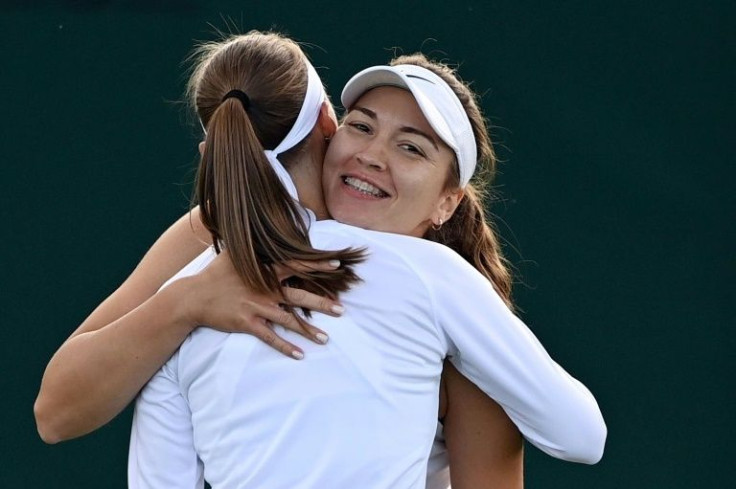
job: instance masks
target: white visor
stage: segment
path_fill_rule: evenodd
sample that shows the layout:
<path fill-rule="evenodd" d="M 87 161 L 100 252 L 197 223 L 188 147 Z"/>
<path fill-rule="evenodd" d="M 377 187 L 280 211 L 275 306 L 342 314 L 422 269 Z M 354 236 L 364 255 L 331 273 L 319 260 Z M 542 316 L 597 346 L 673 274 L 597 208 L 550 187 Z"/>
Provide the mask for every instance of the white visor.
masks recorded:
<path fill-rule="evenodd" d="M 433 72 L 420 66 L 403 64 L 394 66 L 373 66 L 362 71 L 353 76 L 344 87 L 341 97 L 342 104 L 348 110 L 368 90 L 381 86 L 395 86 L 410 91 L 416 100 L 422 112 L 431 126 L 444 143 L 448 145 L 456 154 L 460 176 L 460 186 L 465 187 L 469 182 L 476 168 L 477 158 L 476 142 L 468 116 L 462 104 L 448 84 Z"/>

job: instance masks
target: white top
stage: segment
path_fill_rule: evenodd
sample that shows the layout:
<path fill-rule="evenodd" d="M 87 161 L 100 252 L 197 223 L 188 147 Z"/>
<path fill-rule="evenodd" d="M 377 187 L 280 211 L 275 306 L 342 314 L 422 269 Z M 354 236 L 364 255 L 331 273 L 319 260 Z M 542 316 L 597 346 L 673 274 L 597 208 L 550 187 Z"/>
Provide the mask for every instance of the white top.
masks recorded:
<path fill-rule="evenodd" d="M 426 485 L 426 489 L 450 489 L 450 484 L 449 455 L 445 442 L 444 434 L 442 425 L 438 422 L 435 438 L 433 442 L 428 461 Z"/>
<path fill-rule="evenodd" d="M 503 407 L 528 441 L 550 455 L 567 460 L 594 463 L 601 457 L 607 430 L 593 395 L 551 359 L 527 327 L 509 311 L 486 278 L 448 248 L 422 239 L 359 229 L 332 221 L 314 222 L 309 236 L 317 249 L 368 247 L 370 258 L 355 269 L 364 282 L 339 297 L 347 310 L 340 319 L 314 313 L 311 321 L 331 336 L 328 345 L 317 345 L 279 326 L 276 332 L 305 349 L 305 360 L 294 362 L 250 335 L 222 333 L 205 327 L 196 329 L 142 391 L 136 404 L 131 440 L 128 473 L 130 488 L 201 488 L 203 475 L 213 488 L 306 488 L 425 489 L 427 466 L 437 426 L 439 381 L 444 357 L 452 356 L 455 367 Z M 197 273 L 215 257 L 209 249 L 173 278 Z"/>

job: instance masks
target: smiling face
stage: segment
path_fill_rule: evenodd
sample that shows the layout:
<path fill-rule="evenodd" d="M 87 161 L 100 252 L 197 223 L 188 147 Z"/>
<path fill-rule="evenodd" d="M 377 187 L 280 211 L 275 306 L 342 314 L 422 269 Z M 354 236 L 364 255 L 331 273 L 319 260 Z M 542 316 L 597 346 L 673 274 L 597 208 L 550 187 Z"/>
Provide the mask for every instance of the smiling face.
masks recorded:
<path fill-rule="evenodd" d="M 425 118 L 411 93 L 400 88 L 384 86 L 372 89 L 357 100 L 332 139 L 326 155 L 323 170 L 323 184 L 326 205 L 332 217 L 338 221 L 363 228 L 422 237 L 432 224 L 448 220 L 462 196 L 461 189 L 445 189 L 455 158 L 454 152 L 441 141 Z"/>

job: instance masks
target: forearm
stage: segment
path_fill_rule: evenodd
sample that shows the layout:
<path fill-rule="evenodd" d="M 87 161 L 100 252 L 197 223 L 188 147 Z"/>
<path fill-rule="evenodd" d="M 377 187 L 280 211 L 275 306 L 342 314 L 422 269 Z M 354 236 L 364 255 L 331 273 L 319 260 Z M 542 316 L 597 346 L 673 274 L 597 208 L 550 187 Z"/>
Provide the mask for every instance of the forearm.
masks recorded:
<path fill-rule="evenodd" d="M 103 328 L 79 334 L 68 340 L 53 356 L 44 374 L 39 394 L 34 407 L 39 433 L 45 442 L 53 443 L 83 435 L 103 425 L 124 409 L 156 371 L 160 368 L 179 346 L 194 327 L 188 320 L 182 295 L 187 291 L 188 283 L 182 279 L 151 297 L 136 308 Z"/>
<path fill-rule="evenodd" d="M 480 354 L 460 356 L 460 363 L 455 363 L 459 370 L 501 405 L 528 441 L 547 454 L 563 460 L 591 464 L 598 462 L 602 456 L 607 432 L 600 410 L 592 394 L 580 383 L 547 357 L 542 357 L 547 354 L 532 341 L 527 345 L 517 342 L 511 342 L 499 335 L 494 338 L 498 340 L 498 349 L 489 343 Z M 484 362 L 486 355 L 495 358 L 490 362 Z M 464 350 L 467 354 L 472 347 L 466 343 Z"/>
<path fill-rule="evenodd" d="M 497 334 L 480 349 L 475 343 L 466 342 L 458 359 L 454 363 L 458 370 L 500 404 L 528 441 L 547 454 L 563 460 L 591 464 L 598 462 L 602 456 L 607 432 L 599 407 L 589 390 L 557 365 L 530 333 L 515 336 L 511 330 L 503 331 L 501 322 L 494 324 Z"/>
<path fill-rule="evenodd" d="M 454 274 L 452 280 L 437 283 L 436 297 L 442 297 L 447 306 L 439 313 L 456 354 L 452 361 L 458 370 L 502 406 L 527 440 L 549 455 L 565 460 L 590 464 L 595 463 L 602 457 L 607 433 L 605 423 L 595 399 L 588 389 L 562 369 L 551 357 L 525 324 L 510 312 L 486 280 L 476 275 Z"/>

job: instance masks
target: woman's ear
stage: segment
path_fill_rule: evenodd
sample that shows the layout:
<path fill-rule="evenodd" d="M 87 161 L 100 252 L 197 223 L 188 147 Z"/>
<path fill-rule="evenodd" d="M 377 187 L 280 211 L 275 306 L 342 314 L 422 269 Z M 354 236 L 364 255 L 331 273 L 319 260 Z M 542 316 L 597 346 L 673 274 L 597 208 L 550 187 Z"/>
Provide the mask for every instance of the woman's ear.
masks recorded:
<path fill-rule="evenodd" d="M 201 157 L 203 155 L 205 147 L 205 141 L 201 141 L 198 146 L 199 152 Z"/>
<path fill-rule="evenodd" d="M 452 216 L 464 196 L 464 192 L 462 188 L 457 188 L 455 189 L 445 190 L 441 196 L 436 209 L 435 214 L 432 219 L 432 222 L 436 224 L 447 222 Z"/>
<path fill-rule="evenodd" d="M 326 100 L 322 104 L 318 118 L 317 124 L 319 127 L 325 138 L 330 139 L 335 133 L 338 126 L 337 118 L 332 104 Z"/>

